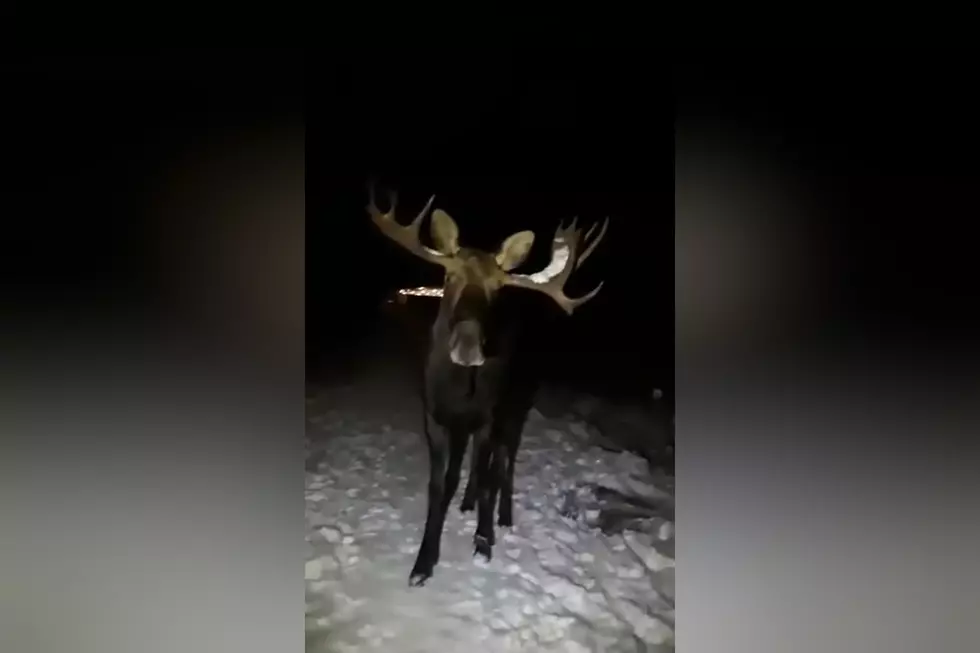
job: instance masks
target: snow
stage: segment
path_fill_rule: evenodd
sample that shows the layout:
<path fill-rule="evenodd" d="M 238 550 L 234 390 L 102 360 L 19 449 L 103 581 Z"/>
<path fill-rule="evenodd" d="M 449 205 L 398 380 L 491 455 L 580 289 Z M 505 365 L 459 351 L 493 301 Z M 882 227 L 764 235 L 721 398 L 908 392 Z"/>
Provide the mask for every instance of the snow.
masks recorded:
<path fill-rule="evenodd" d="M 397 650 L 404 653 L 479 651 L 673 651 L 674 587 L 672 478 L 655 479 L 644 460 L 630 453 L 615 453 L 590 446 L 586 425 L 567 418 L 549 419 L 533 410 L 526 426 L 515 474 L 515 527 L 497 529 L 498 541 L 490 563 L 473 554 L 474 513 L 462 514 L 458 508 L 469 467 L 465 461 L 460 488 L 447 516 L 440 562 L 425 587 L 410 588 L 407 581 L 421 538 L 426 508 L 427 454 L 410 409 L 382 408 L 383 393 L 365 397 L 352 388 L 348 392 L 320 389 L 308 401 L 309 436 L 306 484 L 307 562 L 307 651 Z M 620 498 L 624 500 L 627 529 L 609 535 L 598 528 Z M 389 394 L 411 396 L 411 391 L 396 383 Z M 629 514 L 631 500 L 648 507 Z"/>

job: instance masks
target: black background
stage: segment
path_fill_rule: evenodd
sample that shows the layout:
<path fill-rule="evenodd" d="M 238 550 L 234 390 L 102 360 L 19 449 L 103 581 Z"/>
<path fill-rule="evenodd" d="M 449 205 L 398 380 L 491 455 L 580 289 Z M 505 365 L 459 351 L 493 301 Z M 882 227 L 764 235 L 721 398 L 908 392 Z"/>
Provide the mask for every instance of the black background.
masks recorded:
<path fill-rule="evenodd" d="M 547 236 L 560 220 L 577 214 L 585 222 L 612 217 L 608 238 L 572 286 L 580 291 L 605 278 L 604 292 L 556 335 L 556 347 L 576 346 L 591 353 L 597 374 L 627 379 L 633 388 L 666 384 L 673 375 L 672 200 L 673 121 L 725 122 L 753 132 L 758 148 L 777 152 L 839 207 L 826 226 L 837 243 L 832 267 L 839 310 L 826 321 L 848 320 L 848 333 L 878 339 L 905 334 L 971 337 L 977 327 L 974 308 L 977 127 L 969 64 L 949 57 L 871 54 L 859 59 L 675 54 L 663 64 L 643 51 L 538 51 L 501 50 L 444 54 L 351 51 L 304 59 L 302 53 L 193 53 L 128 56 L 21 56 L 8 59 L 3 130 L 5 218 L 2 263 L 9 307 L 33 307 L 142 301 L 153 295 L 143 211 L 154 200 L 144 180 L 175 155 L 235 124 L 272 123 L 305 115 L 307 135 L 307 349 L 316 367 L 364 330 L 383 294 L 392 288 L 438 281 L 438 274 L 392 248 L 372 231 L 363 210 L 365 178 L 372 175 L 400 191 L 405 212 L 416 210 L 430 194 L 459 221 L 465 242 L 492 248 L 514 230 L 532 228 L 540 235 L 531 262 L 546 258 Z"/>
<path fill-rule="evenodd" d="M 526 269 L 546 264 L 551 236 L 560 221 L 577 216 L 584 226 L 609 216 L 611 225 L 603 244 L 570 282 L 570 294 L 582 294 L 601 280 L 606 282 L 599 296 L 569 320 L 557 324 L 547 347 L 571 353 L 561 366 L 561 375 L 607 391 L 647 395 L 653 387 L 669 387 L 673 380 L 673 331 L 672 100 L 667 90 L 668 71 L 631 51 L 600 57 L 588 52 L 470 52 L 445 54 L 344 55 L 327 77 L 332 82 L 310 87 L 307 120 L 307 278 L 308 352 L 317 366 L 329 364 L 330 353 L 364 332 L 383 296 L 394 288 L 441 284 L 441 273 L 393 247 L 375 232 L 364 211 L 366 179 L 376 176 L 383 187 L 398 189 L 401 221 L 412 218 L 430 196 L 459 223 L 463 243 L 492 250 L 511 232 L 532 228 L 538 237 Z M 651 92 L 649 80 L 659 78 L 659 92 Z"/>

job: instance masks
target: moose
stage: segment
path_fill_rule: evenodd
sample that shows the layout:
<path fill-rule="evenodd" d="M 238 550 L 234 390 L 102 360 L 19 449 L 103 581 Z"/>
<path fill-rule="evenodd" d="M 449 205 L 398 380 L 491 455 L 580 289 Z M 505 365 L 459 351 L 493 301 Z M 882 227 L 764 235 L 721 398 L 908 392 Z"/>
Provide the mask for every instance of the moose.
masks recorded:
<path fill-rule="evenodd" d="M 567 228 L 561 223 L 553 236 L 550 263 L 537 273 L 525 275 L 512 272 L 527 259 L 535 239 L 533 231 L 521 231 L 506 238 L 494 254 L 460 245 L 458 224 L 440 208 L 431 212 L 430 231 L 434 249 L 421 243 L 420 228 L 433 203 L 434 194 L 408 226 L 396 222 L 397 192 L 388 190 L 388 211 L 381 211 L 376 202 L 374 181 L 368 183 L 370 219 L 382 234 L 422 260 L 442 267 L 445 271 L 442 297 L 432 328 L 423 371 L 422 394 L 430 469 L 424 536 L 408 581 L 411 586 L 423 586 L 431 577 L 440 557 L 440 544 L 447 510 L 458 488 L 463 457 L 472 435 L 471 469 L 460 508 L 464 513 L 477 508 L 477 525 L 474 537 L 474 553 L 490 560 L 495 539 L 493 517 L 499 493 L 498 526 L 513 526 L 513 471 L 524 422 L 533 400 L 535 375 L 523 363 L 525 357 L 515 354 L 520 316 L 515 320 L 503 320 L 497 299 L 505 287 L 536 291 L 549 297 L 568 315 L 597 295 L 603 283 L 579 298 L 569 298 L 563 288 L 570 274 L 588 258 L 605 235 L 609 221 L 607 217 L 593 239 L 594 224 L 583 237 L 575 218 Z"/>

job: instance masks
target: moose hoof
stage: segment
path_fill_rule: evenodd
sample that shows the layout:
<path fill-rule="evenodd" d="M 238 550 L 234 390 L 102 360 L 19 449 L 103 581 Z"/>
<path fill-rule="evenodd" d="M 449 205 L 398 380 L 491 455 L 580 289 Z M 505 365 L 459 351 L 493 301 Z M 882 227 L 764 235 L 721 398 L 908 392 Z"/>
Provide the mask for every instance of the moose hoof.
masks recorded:
<path fill-rule="evenodd" d="M 433 568 L 431 565 L 421 566 L 417 565 L 411 572 L 409 580 L 409 586 L 414 587 L 421 587 L 433 576 Z"/>
<path fill-rule="evenodd" d="M 488 562 L 492 561 L 492 542 L 483 536 L 477 535 L 474 538 L 474 556 L 479 554 Z"/>
<path fill-rule="evenodd" d="M 461 502 L 460 507 L 461 512 L 469 512 L 474 510 L 475 506 L 475 500 L 468 497 L 464 497 L 463 501 Z"/>

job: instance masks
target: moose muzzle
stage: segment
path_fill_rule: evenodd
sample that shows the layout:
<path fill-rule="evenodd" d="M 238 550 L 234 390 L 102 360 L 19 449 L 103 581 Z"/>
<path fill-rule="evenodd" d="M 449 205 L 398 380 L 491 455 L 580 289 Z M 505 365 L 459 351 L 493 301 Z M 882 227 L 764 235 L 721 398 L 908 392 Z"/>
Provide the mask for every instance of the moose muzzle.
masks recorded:
<path fill-rule="evenodd" d="M 485 361 L 482 345 L 482 331 L 479 323 L 474 320 L 465 320 L 457 323 L 451 333 L 449 341 L 450 359 L 456 365 L 470 367 L 483 365 Z"/>

